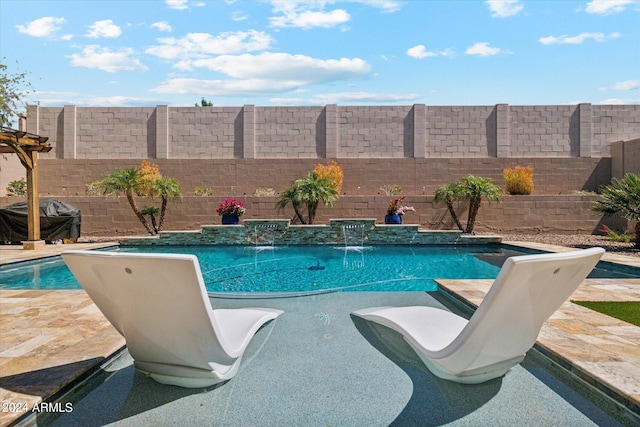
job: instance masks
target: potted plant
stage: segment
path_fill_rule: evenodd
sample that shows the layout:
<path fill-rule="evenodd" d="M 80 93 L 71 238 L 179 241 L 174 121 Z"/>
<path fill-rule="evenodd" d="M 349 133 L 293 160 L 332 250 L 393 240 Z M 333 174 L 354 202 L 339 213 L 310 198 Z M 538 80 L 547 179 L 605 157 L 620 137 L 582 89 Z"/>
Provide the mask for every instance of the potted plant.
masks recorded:
<path fill-rule="evenodd" d="M 239 201 L 234 198 L 230 199 L 226 197 L 220 204 L 216 211 L 222 218 L 222 224 L 229 225 L 234 225 L 239 223 L 239 218 L 245 213 L 246 209 L 243 203 Z"/>
<path fill-rule="evenodd" d="M 414 212 L 416 210 L 412 207 L 403 205 L 406 196 L 402 196 L 391 200 L 387 209 L 387 213 L 385 216 L 385 224 L 402 224 L 402 217 L 405 213 L 410 211 Z"/>

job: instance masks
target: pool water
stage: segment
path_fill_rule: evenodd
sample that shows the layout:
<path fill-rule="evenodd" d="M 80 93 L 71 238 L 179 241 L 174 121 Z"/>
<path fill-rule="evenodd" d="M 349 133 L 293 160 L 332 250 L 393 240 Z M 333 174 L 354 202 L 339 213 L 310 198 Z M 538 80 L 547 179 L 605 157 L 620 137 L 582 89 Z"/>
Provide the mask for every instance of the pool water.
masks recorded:
<path fill-rule="evenodd" d="M 314 245 L 310 246 L 282 246 L 270 247 L 236 246 L 185 246 L 123 247 L 108 250 L 144 253 L 180 253 L 195 254 L 198 258 L 207 291 L 213 293 L 311 293 L 332 290 L 359 291 L 437 291 L 437 286 L 433 279 L 494 279 L 506 257 L 523 254 L 499 245 L 467 246 L 440 246 L 386 245 L 366 247 L 354 247 Z M 60 257 L 0 266 L 0 289 L 81 289 L 79 285 Z M 605 267 L 594 270 L 591 277 L 634 277 L 624 272 L 612 272 Z"/>

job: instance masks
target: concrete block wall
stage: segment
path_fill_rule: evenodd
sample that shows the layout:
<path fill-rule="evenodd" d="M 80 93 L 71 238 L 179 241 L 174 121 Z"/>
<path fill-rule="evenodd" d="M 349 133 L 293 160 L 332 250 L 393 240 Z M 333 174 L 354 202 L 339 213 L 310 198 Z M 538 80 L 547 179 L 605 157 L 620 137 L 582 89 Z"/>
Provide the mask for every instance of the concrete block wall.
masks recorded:
<path fill-rule="evenodd" d="M 620 227 L 607 221 L 614 221 L 589 210 L 597 196 L 568 195 L 564 196 L 533 196 L 505 196 L 501 203 L 483 203 L 479 211 L 475 230 L 481 232 L 492 232 L 499 233 L 516 232 L 535 233 L 539 232 L 588 234 L 596 232 L 603 222 L 615 229 Z M 80 209 L 82 215 L 81 236 L 146 236 L 146 231 L 133 213 L 125 197 L 93 197 L 83 196 L 73 197 L 55 197 Z M 204 226 L 221 224 L 220 218 L 215 211 L 222 197 L 199 197 L 190 196 L 169 202 L 163 231 L 187 231 L 196 232 Z M 333 208 L 319 206 L 315 224 L 319 226 L 328 224 L 332 218 L 372 218 L 382 225 L 390 197 L 377 195 L 373 196 L 342 196 Z M 403 225 L 413 224 L 427 230 L 452 230 L 456 229 L 445 206 L 434 202 L 433 196 L 415 196 L 407 197 L 407 204 L 415 207 L 416 212 L 404 216 Z M 291 207 L 280 212 L 275 210 L 276 197 L 261 197 L 245 196 L 240 198 L 245 204 L 248 212 L 241 218 L 241 222 L 252 219 L 290 219 L 294 216 Z M 26 199 L 18 197 L 0 197 L 0 205 L 4 206 Z M 466 206 L 456 207 L 462 221 L 466 223 Z M 139 199 L 139 206 L 150 204 L 159 205 L 159 200 Z"/>
<path fill-rule="evenodd" d="M 323 107 L 264 107 L 255 109 L 255 158 L 278 159 L 319 158 L 324 156 L 324 130 L 320 131 L 322 125 Z"/>
<path fill-rule="evenodd" d="M 448 159 L 340 159 L 344 174 L 343 195 L 371 195 L 386 194 L 382 188 L 391 185 L 399 185 L 406 195 L 433 195 L 439 186 L 456 181 L 469 174 L 492 178 L 496 184 L 504 187 L 502 172 L 507 167 L 531 165 L 534 169 L 534 194 L 539 195 L 571 194 L 579 190 L 595 191 L 602 185 L 609 183 L 611 175 L 611 158 L 558 158 L 554 159 L 532 158 L 521 159 L 473 158 Z M 234 197 L 251 195 L 257 187 L 269 187 L 279 192 L 290 186 L 292 180 L 305 176 L 318 163 L 327 163 L 316 159 L 300 159 L 296 161 L 281 159 L 154 159 L 163 175 L 177 180 L 181 184 L 183 196 L 193 195 L 195 187 L 206 187 L 213 190 L 216 197 Z M 103 176 L 113 169 L 125 169 L 139 167 L 142 159 L 118 160 L 94 159 L 90 160 L 42 159 L 40 163 L 40 192 L 41 196 L 84 195 L 86 184 Z"/>
<path fill-rule="evenodd" d="M 65 106 L 64 112 L 65 130 L 67 121 L 73 114 L 66 114 L 71 110 L 76 110 L 76 117 L 75 150 L 67 146 L 73 144 L 72 140 L 67 142 L 66 133 L 64 143 L 64 159 L 74 150 L 78 159 L 91 159 L 136 158 L 155 157 L 155 153 L 149 149 L 149 138 L 154 138 L 155 131 L 149 132 L 150 117 L 154 114 L 154 108 L 125 108 L 121 107 L 113 108 L 77 108 L 73 106 Z"/>
<path fill-rule="evenodd" d="M 509 111 L 510 141 L 510 150 L 509 157 L 580 157 L 579 142 L 579 110 L 574 106 L 511 106 Z"/>
<path fill-rule="evenodd" d="M 604 157 L 612 155 L 609 149 L 611 142 L 622 140 L 631 140 L 640 137 L 640 106 L 635 106 L 639 108 L 628 108 L 628 106 L 614 105 L 604 105 L 600 106 L 592 106 L 592 117 L 593 151 L 592 155 Z"/>
<path fill-rule="evenodd" d="M 444 107 L 416 104 L 412 106 L 393 106 L 257 107 L 250 105 L 235 108 L 223 107 L 149 107 L 91 108 L 68 106 L 63 108 L 28 106 L 27 131 L 49 137 L 54 149 L 42 157 L 59 159 L 196 158 L 294 159 L 311 158 L 365 159 L 428 158 L 609 157 L 611 142 L 638 138 L 640 134 L 640 105 L 613 106 L 582 104 L 575 106 L 550 105 L 546 106 L 511 106 L 507 105 Z"/>
<path fill-rule="evenodd" d="M 242 134 L 239 121 L 242 111 L 241 107 L 193 107 L 189 108 L 170 108 L 168 122 L 168 155 L 163 158 L 184 159 L 188 158 L 201 159 L 224 159 L 238 157 L 242 157 L 239 149 L 241 145 L 237 140 Z"/>
<path fill-rule="evenodd" d="M 416 141 L 416 144 L 426 144 L 427 157 L 451 158 L 453 157 L 472 158 L 497 157 L 496 122 L 495 107 L 490 106 L 482 107 L 435 107 L 427 106 L 426 111 L 426 141 Z"/>
<path fill-rule="evenodd" d="M 612 178 L 622 179 L 626 173 L 640 174 L 640 138 L 628 141 L 618 141 L 612 144 L 611 143 L 612 165 L 612 170 L 611 174 Z"/>
<path fill-rule="evenodd" d="M 413 121 L 410 115 L 411 107 L 338 107 L 337 112 L 338 116 L 337 122 L 340 133 L 338 145 L 338 157 L 351 159 L 382 158 L 398 158 L 413 157 Z"/>

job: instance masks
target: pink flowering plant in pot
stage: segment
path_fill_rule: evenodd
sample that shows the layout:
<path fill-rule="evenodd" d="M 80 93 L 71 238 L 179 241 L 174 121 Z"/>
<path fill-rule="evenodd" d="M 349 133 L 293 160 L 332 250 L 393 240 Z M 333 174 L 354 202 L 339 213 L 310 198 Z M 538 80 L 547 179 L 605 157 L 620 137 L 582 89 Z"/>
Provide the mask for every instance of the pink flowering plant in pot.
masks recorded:
<path fill-rule="evenodd" d="M 404 205 L 405 196 L 401 196 L 390 201 L 385 218 L 385 224 L 402 224 L 402 217 L 405 213 L 410 212 L 415 212 L 415 209 L 413 207 Z"/>
<path fill-rule="evenodd" d="M 403 215 L 407 212 L 415 212 L 414 208 L 410 206 L 405 206 L 404 203 L 406 196 L 402 196 L 391 200 L 387 210 L 387 215 Z"/>
<path fill-rule="evenodd" d="M 220 204 L 216 211 L 220 216 L 226 216 L 241 217 L 246 211 L 243 202 L 239 201 L 234 198 L 230 199 L 226 197 Z"/>

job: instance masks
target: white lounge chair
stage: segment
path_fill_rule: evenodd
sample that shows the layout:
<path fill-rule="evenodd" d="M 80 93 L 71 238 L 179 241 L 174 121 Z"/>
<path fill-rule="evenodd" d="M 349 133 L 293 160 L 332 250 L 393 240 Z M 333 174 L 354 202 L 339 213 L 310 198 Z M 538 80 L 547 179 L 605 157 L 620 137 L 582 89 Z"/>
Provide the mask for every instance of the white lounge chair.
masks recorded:
<path fill-rule="evenodd" d="M 267 322 L 278 317 L 283 311 L 266 308 L 212 309 L 206 290 L 197 258 L 193 255 L 143 254 L 75 250 L 62 253 L 62 257 L 78 281 L 98 307 L 119 333 L 123 335 L 136 368 L 160 383 L 192 388 L 206 387 L 230 379 L 237 373 L 242 356 L 249 342 L 260 327 Z"/>
<path fill-rule="evenodd" d="M 369 308 L 357 311 L 352 314 L 388 327 L 400 333 L 419 356 L 431 372 L 438 377 L 462 383 L 472 384 L 484 382 L 502 375 L 524 358 L 526 352 L 534 345 L 543 323 L 565 302 L 596 265 L 604 252 L 603 248 L 593 248 L 584 250 L 560 253 L 518 256 L 507 259 L 486 296 L 469 320 L 442 309 L 422 306 Z"/>

